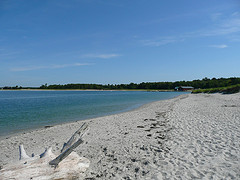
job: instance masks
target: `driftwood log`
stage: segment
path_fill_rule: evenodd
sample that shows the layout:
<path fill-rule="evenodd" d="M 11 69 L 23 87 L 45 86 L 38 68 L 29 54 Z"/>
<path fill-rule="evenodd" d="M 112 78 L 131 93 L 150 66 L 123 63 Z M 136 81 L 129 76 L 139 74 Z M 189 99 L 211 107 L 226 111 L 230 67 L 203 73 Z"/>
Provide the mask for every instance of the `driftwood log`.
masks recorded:
<path fill-rule="evenodd" d="M 2 180 L 14 179 L 18 180 L 25 179 L 39 180 L 52 179 L 80 179 L 84 177 L 84 173 L 89 166 L 90 162 L 87 158 L 81 157 L 75 152 L 72 151 L 83 142 L 82 138 L 86 133 L 88 129 L 88 124 L 84 123 L 63 146 L 62 150 L 58 156 L 52 153 L 52 148 L 48 148 L 43 153 L 38 156 L 29 157 L 25 151 L 22 143 L 19 147 L 19 161 L 15 163 L 7 165 L 0 170 L 0 179 Z"/>

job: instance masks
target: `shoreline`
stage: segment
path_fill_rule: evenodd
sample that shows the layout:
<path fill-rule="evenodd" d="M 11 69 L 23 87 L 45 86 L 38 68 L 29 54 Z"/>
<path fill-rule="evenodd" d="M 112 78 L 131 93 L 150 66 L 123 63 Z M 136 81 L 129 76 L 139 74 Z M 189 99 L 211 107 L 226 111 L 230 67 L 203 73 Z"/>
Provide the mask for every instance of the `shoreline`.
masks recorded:
<path fill-rule="evenodd" d="M 181 96 L 185 96 L 188 94 L 182 94 L 184 95 L 179 95 L 175 97 L 169 99 L 163 100 L 154 101 L 152 102 L 141 105 L 139 107 L 126 111 L 118 113 L 108 115 L 104 116 L 100 116 L 95 118 L 91 118 L 82 120 L 78 120 L 70 122 L 61 123 L 53 125 L 50 125 L 50 127 L 45 128 L 45 126 L 44 126 L 37 128 L 25 130 L 11 134 L 4 136 L 0 136 L 0 142 L 3 141 L 10 139 L 15 139 L 20 136 L 26 136 L 29 134 L 34 134 L 34 133 L 47 131 L 50 129 L 57 129 L 63 127 L 72 126 L 77 124 L 79 126 L 85 122 L 89 122 L 87 123 L 94 121 L 96 122 L 102 119 L 111 119 L 112 117 L 119 116 L 123 116 L 121 115 L 132 113 L 136 111 L 140 111 L 151 106 L 155 104 L 161 103 L 161 102 L 173 100 L 178 98 Z M 0 159 L 1 161 L 1 157 Z"/>
<path fill-rule="evenodd" d="M 104 89 L 0 89 L 0 91 L 138 91 L 155 92 L 174 92 L 174 90 L 163 90 L 159 89 L 161 90 L 153 89 L 114 89 L 110 90 Z"/>
<path fill-rule="evenodd" d="M 18 136 L 18 135 L 34 131 L 40 129 L 45 129 L 51 127 L 57 126 L 58 125 L 62 125 L 70 123 L 79 122 L 77 121 L 81 122 L 91 120 L 98 118 L 102 118 L 113 115 L 116 115 L 129 112 L 140 109 L 145 106 L 149 104 L 158 102 L 159 101 L 165 101 L 163 100 L 156 100 L 158 101 L 154 101 L 142 104 L 143 105 L 135 105 L 138 107 L 132 107 L 132 108 L 121 111 L 115 112 L 109 113 L 111 114 L 97 116 L 92 118 L 82 119 L 70 121 L 62 122 L 49 125 L 46 124 L 46 125 L 39 126 L 35 128 L 24 129 L 17 132 L 12 132 L 5 135 L 0 135 L 0 140 L 7 138 L 9 138 L 13 136 Z M 178 95 L 178 96 L 171 98 L 170 99 L 172 99 L 176 98 L 182 95 Z M 14 90 L 9 90 L 10 91 L 16 91 Z M 48 91 L 52 91 L 52 90 L 45 90 Z M 4 90 L 4 91 L 8 91 L 8 90 Z M 165 100 L 169 100 L 169 99 L 165 99 Z M 43 91 L 45 91 L 44 89 Z M 70 89 L 69 91 L 71 91 Z M 83 91 L 85 91 L 84 89 Z M 86 91 L 88 91 L 87 89 Z"/>
<path fill-rule="evenodd" d="M 53 147 L 53 153 L 59 152 L 63 143 L 67 141 L 76 130 L 86 121 L 89 125 L 90 129 L 87 135 L 83 139 L 85 143 L 74 149 L 80 156 L 84 156 L 90 160 L 90 166 L 85 175 L 86 178 L 103 179 L 166 179 L 171 178 L 194 179 L 223 179 L 234 178 L 238 179 L 240 176 L 239 166 L 240 154 L 239 148 L 240 144 L 239 138 L 240 118 L 240 93 L 231 95 L 211 94 L 185 94 L 171 99 L 152 102 L 131 111 L 97 118 L 58 125 L 43 129 L 39 129 L 0 140 L 1 147 L 0 160 L 0 165 L 3 166 L 7 164 L 18 160 L 18 144 L 24 144 L 25 149 L 28 154 L 34 153 L 37 155 L 43 152 L 46 147 Z"/>

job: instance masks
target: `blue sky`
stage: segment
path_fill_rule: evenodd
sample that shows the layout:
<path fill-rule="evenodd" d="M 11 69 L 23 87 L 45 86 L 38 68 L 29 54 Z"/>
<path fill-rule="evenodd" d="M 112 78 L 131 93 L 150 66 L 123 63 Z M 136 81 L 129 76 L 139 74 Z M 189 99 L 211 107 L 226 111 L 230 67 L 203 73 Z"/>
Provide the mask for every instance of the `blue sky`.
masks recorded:
<path fill-rule="evenodd" d="M 205 77 L 240 77 L 240 0 L 204 0 L 200 1 L 188 0 L 94 0 L 0 0 L 0 86 L 39 86 L 43 84 L 90 83 L 110 84 L 170 81 L 201 79 Z"/>

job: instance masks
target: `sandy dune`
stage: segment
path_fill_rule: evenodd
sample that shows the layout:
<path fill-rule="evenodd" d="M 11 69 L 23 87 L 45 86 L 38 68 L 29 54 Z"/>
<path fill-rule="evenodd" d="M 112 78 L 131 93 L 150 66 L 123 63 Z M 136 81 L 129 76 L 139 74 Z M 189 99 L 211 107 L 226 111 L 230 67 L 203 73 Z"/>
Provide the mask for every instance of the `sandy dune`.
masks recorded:
<path fill-rule="evenodd" d="M 240 179 L 240 93 L 236 94 L 228 95 L 217 94 L 211 95 L 200 94 L 196 95 L 191 94 L 187 95 L 183 95 L 173 99 L 151 103 L 140 108 L 129 112 L 88 120 L 85 121 L 89 123 L 90 131 L 84 138 L 85 143 L 79 146 L 76 150 L 78 154 L 87 158 L 91 161 L 90 167 L 85 175 L 86 179 Z M 28 154 L 39 154 L 43 152 L 46 147 L 53 146 L 53 151 L 59 151 L 63 142 L 65 142 L 79 127 L 84 121 L 78 121 L 73 123 L 64 124 L 51 127 L 34 130 L 9 137 L 0 139 L 0 165 L 3 166 L 18 159 L 18 145 L 23 143 Z"/>

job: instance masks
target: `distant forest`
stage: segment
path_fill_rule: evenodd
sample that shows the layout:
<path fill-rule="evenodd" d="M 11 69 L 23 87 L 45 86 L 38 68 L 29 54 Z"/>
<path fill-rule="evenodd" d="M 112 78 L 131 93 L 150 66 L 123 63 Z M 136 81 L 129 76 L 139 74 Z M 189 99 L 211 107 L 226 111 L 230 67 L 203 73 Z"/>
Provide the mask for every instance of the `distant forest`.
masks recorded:
<path fill-rule="evenodd" d="M 183 86 L 191 86 L 195 88 L 196 89 L 205 89 L 223 87 L 240 84 L 240 78 L 236 77 L 226 78 L 214 78 L 210 79 L 206 77 L 201 80 L 186 81 L 166 82 L 144 82 L 137 84 L 138 83 L 122 84 L 110 84 L 106 85 L 96 84 L 75 84 L 55 85 L 57 84 L 52 85 L 48 85 L 46 84 L 41 86 L 37 88 L 27 87 L 16 86 L 12 87 L 7 86 L 2 88 L 3 89 L 60 89 L 58 90 L 67 89 L 87 89 L 108 90 L 125 90 L 123 89 L 130 90 L 172 90 L 176 87 Z"/>
<path fill-rule="evenodd" d="M 181 86 L 191 86 L 195 88 L 196 89 L 204 89 L 211 88 L 224 87 L 233 85 L 240 84 L 240 78 L 234 77 L 230 77 L 232 78 L 214 78 L 210 79 L 208 78 L 204 78 L 201 80 L 186 81 L 166 82 L 144 82 L 137 84 L 138 83 L 122 84 L 110 84 L 106 85 L 96 84 L 78 84 L 52 85 L 48 85 L 46 84 L 41 86 L 40 89 L 88 89 L 109 90 L 124 90 L 122 89 L 133 90 L 143 89 L 146 90 L 172 90 L 176 87 Z"/>

